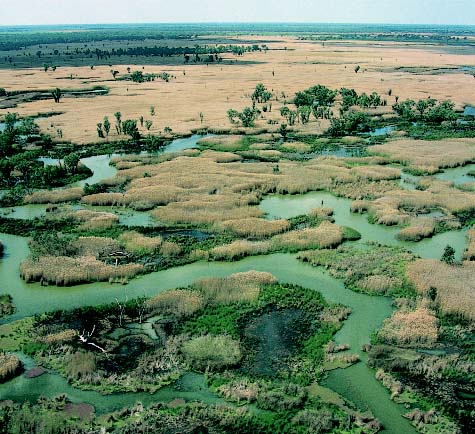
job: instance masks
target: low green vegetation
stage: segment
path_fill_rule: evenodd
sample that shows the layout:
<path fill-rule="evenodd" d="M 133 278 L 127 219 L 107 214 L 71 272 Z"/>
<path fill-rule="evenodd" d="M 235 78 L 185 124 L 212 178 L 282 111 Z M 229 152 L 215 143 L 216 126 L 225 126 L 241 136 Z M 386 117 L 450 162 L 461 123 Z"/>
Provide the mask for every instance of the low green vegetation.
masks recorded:
<path fill-rule="evenodd" d="M 350 289 L 375 295 L 406 296 L 414 296 L 414 289 L 407 279 L 405 267 L 407 263 L 412 261 L 416 258 L 404 249 L 371 244 L 362 248 L 358 247 L 341 246 L 335 250 L 324 250 L 299 253 L 298 257 L 301 261 L 308 262 L 314 266 L 322 266 L 328 269 L 331 275 L 344 280 L 346 286 Z"/>

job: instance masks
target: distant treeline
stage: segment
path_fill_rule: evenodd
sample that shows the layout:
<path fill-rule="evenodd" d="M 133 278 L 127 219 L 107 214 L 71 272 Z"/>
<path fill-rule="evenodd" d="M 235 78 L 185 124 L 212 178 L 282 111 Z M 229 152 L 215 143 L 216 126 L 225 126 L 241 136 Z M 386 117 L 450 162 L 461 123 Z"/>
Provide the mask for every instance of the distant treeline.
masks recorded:
<path fill-rule="evenodd" d="M 265 34 L 299 34 L 316 35 L 320 38 L 328 38 L 332 35 L 339 35 L 340 38 L 365 39 L 373 38 L 406 39 L 443 39 L 449 37 L 475 35 L 475 26 L 421 25 L 373 24 L 334 24 L 312 23 L 208 23 L 204 24 L 154 24 L 102 25 L 40 26 L 5 27 L 0 30 L 0 51 L 18 50 L 28 46 L 55 44 L 91 43 L 105 41 L 136 41 L 174 39 L 183 40 L 191 39 L 205 35 L 234 35 L 254 33 Z"/>
<path fill-rule="evenodd" d="M 95 56 L 99 60 L 108 59 L 112 57 L 120 57 L 125 56 L 132 57 L 166 57 L 182 55 L 187 56 L 212 55 L 226 53 L 232 53 L 237 55 L 241 55 L 247 52 L 263 50 L 267 50 L 267 46 L 251 45 L 253 46 L 235 45 L 221 45 L 217 46 L 201 45 L 196 45 L 192 47 L 180 47 L 158 46 L 148 47 L 144 46 L 125 48 L 114 48 L 107 50 L 97 48 L 92 50 L 88 48 L 82 49 L 77 47 L 75 50 L 60 52 L 58 49 L 48 53 L 44 53 L 39 49 L 36 54 L 40 59 L 44 55 L 50 55 L 72 57 L 79 57 L 77 56 L 90 57 Z"/>

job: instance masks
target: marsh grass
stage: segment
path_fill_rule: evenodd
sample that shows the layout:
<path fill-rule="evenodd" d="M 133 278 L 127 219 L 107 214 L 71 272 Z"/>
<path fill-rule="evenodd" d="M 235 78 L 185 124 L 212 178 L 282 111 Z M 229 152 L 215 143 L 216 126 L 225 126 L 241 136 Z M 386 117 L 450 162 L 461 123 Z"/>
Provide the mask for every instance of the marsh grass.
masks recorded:
<path fill-rule="evenodd" d="M 406 241 L 413 241 L 417 242 L 424 238 L 432 237 L 435 233 L 436 227 L 435 219 L 431 218 L 417 218 L 412 220 L 411 225 L 401 230 L 397 236 L 399 240 Z"/>
<path fill-rule="evenodd" d="M 216 260 L 237 260 L 248 256 L 252 256 L 269 253 L 270 247 L 270 242 L 266 241 L 260 241 L 236 240 L 234 242 L 220 246 L 215 247 L 210 250 L 211 257 Z"/>
<path fill-rule="evenodd" d="M 244 219 L 237 219 L 224 221 L 217 226 L 225 232 L 230 232 L 242 237 L 255 238 L 263 238 L 283 232 L 289 229 L 290 225 L 287 220 L 266 220 L 258 218 L 246 218 Z"/>
<path fill-rule="evenodd" d="M 5 381 L 13 377 L 19 373 L 22 368 L 22 364 L 20 360 L 16 355 L 0 352 L 0 383 Z"/>
<path fill-rule="evenodd" d="M 387 156 L 392 161 L 407 165 L 411 169 L 416 172 L 429 173 L 437 172 L 441 168 L 455 167 L 475 161 L 475 139 L 451 139 L 431 141 L 404 139 L 396 139 L 381 145 L 377 145 L 369 148 L 368 152 Z"/>
<path fill-rule="evenodd" d="M 436 315 L 426 307 L 421 306 L 413 310 L 397 310 L 390 318 L 385 320 L 383 326 L 378 332 L 378 338 L 386 343 L 401 346 L 409 346 L 432 345 L 438 340 L 438 327 Z"/>
<path fill-rule="evenodd" d="M 199 292 L 182 289 L 178 289 L 176 290 L 166 291 L 148 300 L 147 305 L 152 312 L 175 315 L 179 317 L 187 317 L 192 315 L 204 307 L 204 301 L 203 297 Z"/>
<path fill-rule="evenodd" d="M 200 291 L 207 303 L 228 305 L 239 302 L 254 302 L 258 299 L 261 286 L 276 283 L 277 279 L 270 273 L 253 271 L 237 273 L 224 278 L 203 278 L 193 283 L 193 287 Z"/>
<path fill-rule="evenodd" d="M 412 254 L 399 248 L 374 245 L 370 245 L 364 249 L 341 246 L 335 250 L 318 250 L 299 253 L 298 259 L 304 262 L 308 262 L 314 266 L 322 266 L 328 269 L 331 275 L 344 281 L 347 287 L 356 291 L 381 295 L 410 295 L 414 291 L 407 279 L 405 273 L 406 267 L 415 259 Z"/>
<path fill-rule="evenodd" d="M 317 228 L 307 228 L 300 230 L 290 231 L 283 234 L 274 236 L 271 241 L 273 248 L 277 250 L 284 250 L 295 251 L 307 249 L 317 249 L 332 248 L 342 244 L 344 237 L 344 233 L 341 227 L 327 221 L 323 221 Z"/>
<path fill-rule="evenodd" d="M 475 262 L 465 262 L 461 265 L 450 265 L 440 261 L 431 259 L 423 260 L 422 259 L 408 265 L 407 271 L 407 275 L 410 281 L 413 282 L 418 291 L 424 294 L 435 293 L 435 300 L 439 305 L 443 313 L 466 318 L 471 320 L 475 319 L 475 281 L 473 277 L 475 272 Z"/>
<path fill-rule="evenodd" d="M 467 245 L 464 251 L 463 256 L 464 260 L 471 261 L 475 260 L 475 228 L 471 228 L 467 233 Z"/>
<path fill-rule="evenodd" d="M 53 204 L 69 202 L 76 201 L 80 200 L 84 194 L 83 189 L 79 187 L 70 188 L 53 190 L 45 190 L 37 191 L 25 197 L 24 200 L 25 203 L 34 204 L 47 204 L 51 203 Z"/>
<path fill-rule="evenodd" d="M 185 357 L 192 366 L 200 370 L 219 370 L 226 367 L 230 367 L 237 364 L 243 358 L 239 341 L 235 340 L 229 336 L 224 335 L 218 336 L 205 335 L 199 337 L 193 338 L 183 344 L 182 351 Z"/>
<path fill-rule="evenodd" d="M 143 271 L 143 265 L 137 264 L 128 264 L 115 266 L 107 264 L 98 260 L 93 256 L 83 256 L 74 258 L 63 256 L 43 256 L 36 259 L 29 258 L 20 264 L 20 274 L 23 279 L 28 282 L 45 282 L 60 286 L 68 286 L 98 281 L 108 281 L 112 279 L 126 279 L 134 277 Z"/>
<path fill-rule="evenodd" d="M 159 249 L 163 242 L 163 239 L 160 237 L 147 237 L 140 233 L 135 231 L 130 231 L 122 233 L 119 237 L 118 240 L 121 244 L 125 246 L 126 250 L 139 255 L 150 254 L 154 252 Z"/>

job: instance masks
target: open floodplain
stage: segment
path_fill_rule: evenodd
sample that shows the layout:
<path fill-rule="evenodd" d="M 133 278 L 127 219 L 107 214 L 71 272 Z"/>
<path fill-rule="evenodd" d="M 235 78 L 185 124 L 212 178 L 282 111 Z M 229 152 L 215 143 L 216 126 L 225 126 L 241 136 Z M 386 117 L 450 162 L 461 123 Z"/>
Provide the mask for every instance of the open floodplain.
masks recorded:
<path fill-rule="evenodd" d="M 475 28 L 465 27 L 356 26 L 252 25 L 150 26 L 15 28 L 0 30 L 0 304 L 0 433 L 393 433 L 464 434 L 475 430 Z"/>

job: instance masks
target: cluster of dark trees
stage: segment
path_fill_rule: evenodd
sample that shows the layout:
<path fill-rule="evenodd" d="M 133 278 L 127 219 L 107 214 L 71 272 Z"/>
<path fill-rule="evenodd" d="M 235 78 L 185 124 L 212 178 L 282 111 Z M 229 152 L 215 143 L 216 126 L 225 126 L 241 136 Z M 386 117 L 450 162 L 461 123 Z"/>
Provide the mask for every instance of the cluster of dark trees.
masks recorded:
<path fill-rule="evenodd" d="M 0 185 L 4 188 L 20 188 L 24 189 L 52 187 L 65 185 L 77 176 L 87 176 L 91 174 L 90 170 L 78 164 L 80 159 L 78 154 L 73 152 L 65 156 L 63 160 L 56 165 L 47 165 L 37 159 L 51 148 L 52 142 L 50 136 L 39 135 L 39 129 L 35 122 L 30 118 L 20 120 L 16 113 L 9 113 L 5 115 L 4 130 L 0 134 Z M 26 145 L 32 141 L 42 145 L 42 150 L 26 150 Z"/>
<path fill-rule="evenodd" d="M 417 120 L 440 125 L 444 122 L 456 123 L 458 116 L 454 109 L 456 104 L 449 100 L 439 102 L 435 99 L 429 97 L 415 102 L 414 100 L 408 99 L 397 103 L 393 105 L 393 110 L 402 118 L 407 121 L 412 122 L 417 121 Z"/>

